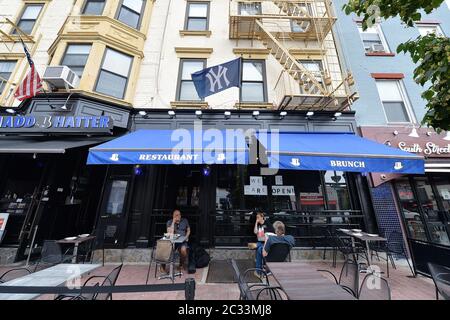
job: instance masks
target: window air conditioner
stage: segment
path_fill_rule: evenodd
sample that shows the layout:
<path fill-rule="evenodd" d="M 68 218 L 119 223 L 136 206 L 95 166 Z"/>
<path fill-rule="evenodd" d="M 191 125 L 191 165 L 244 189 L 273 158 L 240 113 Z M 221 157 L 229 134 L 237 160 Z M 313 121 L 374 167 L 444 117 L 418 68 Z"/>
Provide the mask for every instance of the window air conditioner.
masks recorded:
<path fill-rule="evenodd" d="M 372 44 L 371 49 L 372 52 L 385 52 L 385 49 L 383 45 L 381 44 Z"/>
<path fill-rule="evenodd" d="M 54 87 L 58 89 L 73 89 L 78 87 L 80 80 L 78 76 L 67 66 L 48 66 L 45 71 L 43 79 Z"/>

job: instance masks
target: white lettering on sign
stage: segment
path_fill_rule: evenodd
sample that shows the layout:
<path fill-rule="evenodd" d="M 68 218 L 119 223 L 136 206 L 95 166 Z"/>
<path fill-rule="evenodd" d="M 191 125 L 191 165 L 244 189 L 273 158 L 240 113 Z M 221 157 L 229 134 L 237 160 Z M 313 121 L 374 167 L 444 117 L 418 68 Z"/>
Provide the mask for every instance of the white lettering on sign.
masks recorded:
<path fill-rule="evenodd" d="M 272 195 L 275 196 L 295 196 L 295 191 L 294 186 L 283 186 L 275 185 L 277 186 L 272 186 Z"/>
<path fill-rule="evenodd" d="M 261 186 L 263 185 L 263 178 L 260 176 L 250 176 L 250 185 Z"/>
<path fill-rule="evenodd" d="M 267 190 L 267 186 L 261 185 L 245 185 L 244 188 L 244 195 L 263 195 L 267 196 L 268 194 Z"/>
<path fill-rule="evenodd" d="M 330 164 L 332 167 L 336 167 L 355 168 L 365 168 L 365 162 L 363 161 L 357 161 L 339 160 L 330 160 Z"/>
<path fill-rule="evenodd" d="M 427 142 L 424 147 L 417 143 L 411 144 L 413 145 L 408 145 L 404 142 L 399 142 L 397 147 L 403 151 L 414 153 L 423 153 L 426 155 L 430 155 L 434 154 L 438 155 L 445 154 L 450 154 L 450 144 L 449 144 L 445 146 L 440 146 L 432 142 Z"/>

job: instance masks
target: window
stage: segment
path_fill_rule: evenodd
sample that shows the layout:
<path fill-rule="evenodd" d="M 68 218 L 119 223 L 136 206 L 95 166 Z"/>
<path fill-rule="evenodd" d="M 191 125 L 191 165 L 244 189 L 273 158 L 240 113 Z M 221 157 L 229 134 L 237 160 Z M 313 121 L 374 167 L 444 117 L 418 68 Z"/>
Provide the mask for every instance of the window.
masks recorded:
<path fill-rule="evenodd" d="M 185 30 L 194 31 L 204 31 L 208 30 L 209 18 L 209 2 L 188 2 L 187 4 L 186 21 L 185 26 Z"/>
<path fill-rule="evenodd" d="M 44 5 L 42 4 L 26 4 L 21 17 L 17 25 L 25 34 L 31 34 L 33 30 L 35 24 Z M 12 34 L 18 34 L 18 30 L 14 29 Z"/>
<path fill-rule="evenodd" d="M 2 94 L 7 82 L 9 79 L 15 66 L 17 61 L 0 61 L 0 94 Z"/>
<path fill-rule="evenodd" d="M 380 98 L 382 102 L 385 114 L 388 122 L 394 123 L 398 123 L 411 122 L 412 118 L 409 112 L 409 105 L 407 102 L 406 96 L 399 80 L 377 80 L 376 83 L 378 90 Z"/>
<path fill-rule="evenodd" d="M 137 29 L 139 27 L 142 13 L 144 8 L 144 0 L 122 0 L 122 1 L 117 18 L 120 21 L 132 27 Z"/>
<path fill-rule="evenodd" d="M 105 4 L 105 0 L 86 0 L 84 8 L 82 12 L 85 15 L 102 15 L 104 8 Z"/>
<path fill-rule="evenodd" d="M 261 3 L 259 2 L 255 2 L 249 3 L 239 2 L 238 7 L 239 11 L 239 15 L 249 16 L 250 15 L 261 15 L 262 13 Z"/>
<path fill-rule="evenodd" d="M 290 21 L 291 29 L 292 32 L 296 32 L 300 33 L 305 32 L 309 29 L 310 23 L 309 21 L 300 21 L 302 20 L 296 21 L 291 19 Z M 303 9 L 301 14 L 300 12 L 301 17 L 305 15 L 306 12 L 309 16 L 314 16 L 313 11 L 313 9 L 311 3 L 296 3 L 296 5 L 302 9 Z"/>
<path fill-rule="evenodd" d="M 133 59 L 132 57 L 111 49 L 107 48 L 96 87 L 97 92 L 112 96 L 120 99 L 124 99 L 128 79 Z"/>
<path fill-rule="evenodd" d="M 243 63 L 242 81 L 241 85 L 240 98 L 241 102 L 267 102 L 267 95 L 265 81 L 266 83 L 265 69 L 265 65 L 264 61 L 260 60 L 244 60 Z"/>
<path fill-rule="evenodd" d="M 416 24 L 418 30 L 421 36 L 425 36 L 431 33 L 435 33 L 438 36 L 444 36 L 439 24 L 424 24 L 420 23 L 422 24 Z"/>
<path fill-rule="evenodd" d="M 206 67 L 206 59 L 181 59 L 180 64 L 178 80 L 177 99 L 179 101 L 202 101 L 198 95 L 192 80 L 191 74 L 201 70 Z"/>
<path fill-rule="evenodd" d="M 125 201 L 128 185 L 128 181 L 124 180 L 115 180 L 110 183 L 110 191 L 106 207 L 106 214 L 108 215 L 117 216 L 122 214 L 123 212 Z"/>
<path fill-rule="evenodd" d="M 381 29 L 379 25 L 368 27 L 364 32 L 361 25 L 359 22 L 358 27 L 359 33 L 363 43 L 366 53 L 373 53 L 378 52 L 385 53 L 389 53 L 389 49 L 382 33 Z"/>
<path fill-rule="evenodd" d="M 86 45 L 78 44 L 70 44 L 67 48 L 63 59 L 61 64 L 67 66 L 78 75 L 79 78 L 81 79 L 86 63 L 88 59 L 91 48 L 90 44 Z"/>
<path fill-rule="evenodd" d="M 323 64 L 321 60 L 299 60 L 298 62 L 302 64 L 305 68 L 313 74 L 318 82 L 322 84 L 323 82 L 322 78 L 323 68 Z"/>

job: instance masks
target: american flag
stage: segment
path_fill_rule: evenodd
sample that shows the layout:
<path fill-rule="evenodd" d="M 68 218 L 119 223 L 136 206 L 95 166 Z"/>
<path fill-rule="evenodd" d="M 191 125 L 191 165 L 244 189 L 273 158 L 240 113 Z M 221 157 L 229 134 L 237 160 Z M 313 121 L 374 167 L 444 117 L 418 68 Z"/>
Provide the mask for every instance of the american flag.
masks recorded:
<path fill-rule="evenodd" d="M 42 82 L 40 77 L 35 67 L 34 63 L 28 50 L 24 42 L 21 40 L 27 59 L 31 69 L 21 84 L 17 89 L 14 96 L 20 101 L 22 101 L 28 98 L 34 97 L 42 88 Z"/>

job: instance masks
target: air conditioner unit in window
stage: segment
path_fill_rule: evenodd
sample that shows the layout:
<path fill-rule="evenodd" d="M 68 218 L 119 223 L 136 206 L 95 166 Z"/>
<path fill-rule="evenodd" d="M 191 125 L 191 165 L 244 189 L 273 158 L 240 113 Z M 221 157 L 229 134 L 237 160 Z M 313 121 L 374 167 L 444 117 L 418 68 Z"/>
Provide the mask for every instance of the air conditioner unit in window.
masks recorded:
<path fill-rule="evenodd" d="M 48 66 L 44 73 L 43 79 L 55 88 L 60 89 L 66 88 L 66 90 L 71 89 L 77 88 L 79 84 L 80 80 L 78 76 L 67 66 Z"/>
<path fill-rule="evenodd" d="M 385 49 L 383 45 L 381 44 L 372 44 L 371 49 L 372 52 L 385 52 Z"/>

